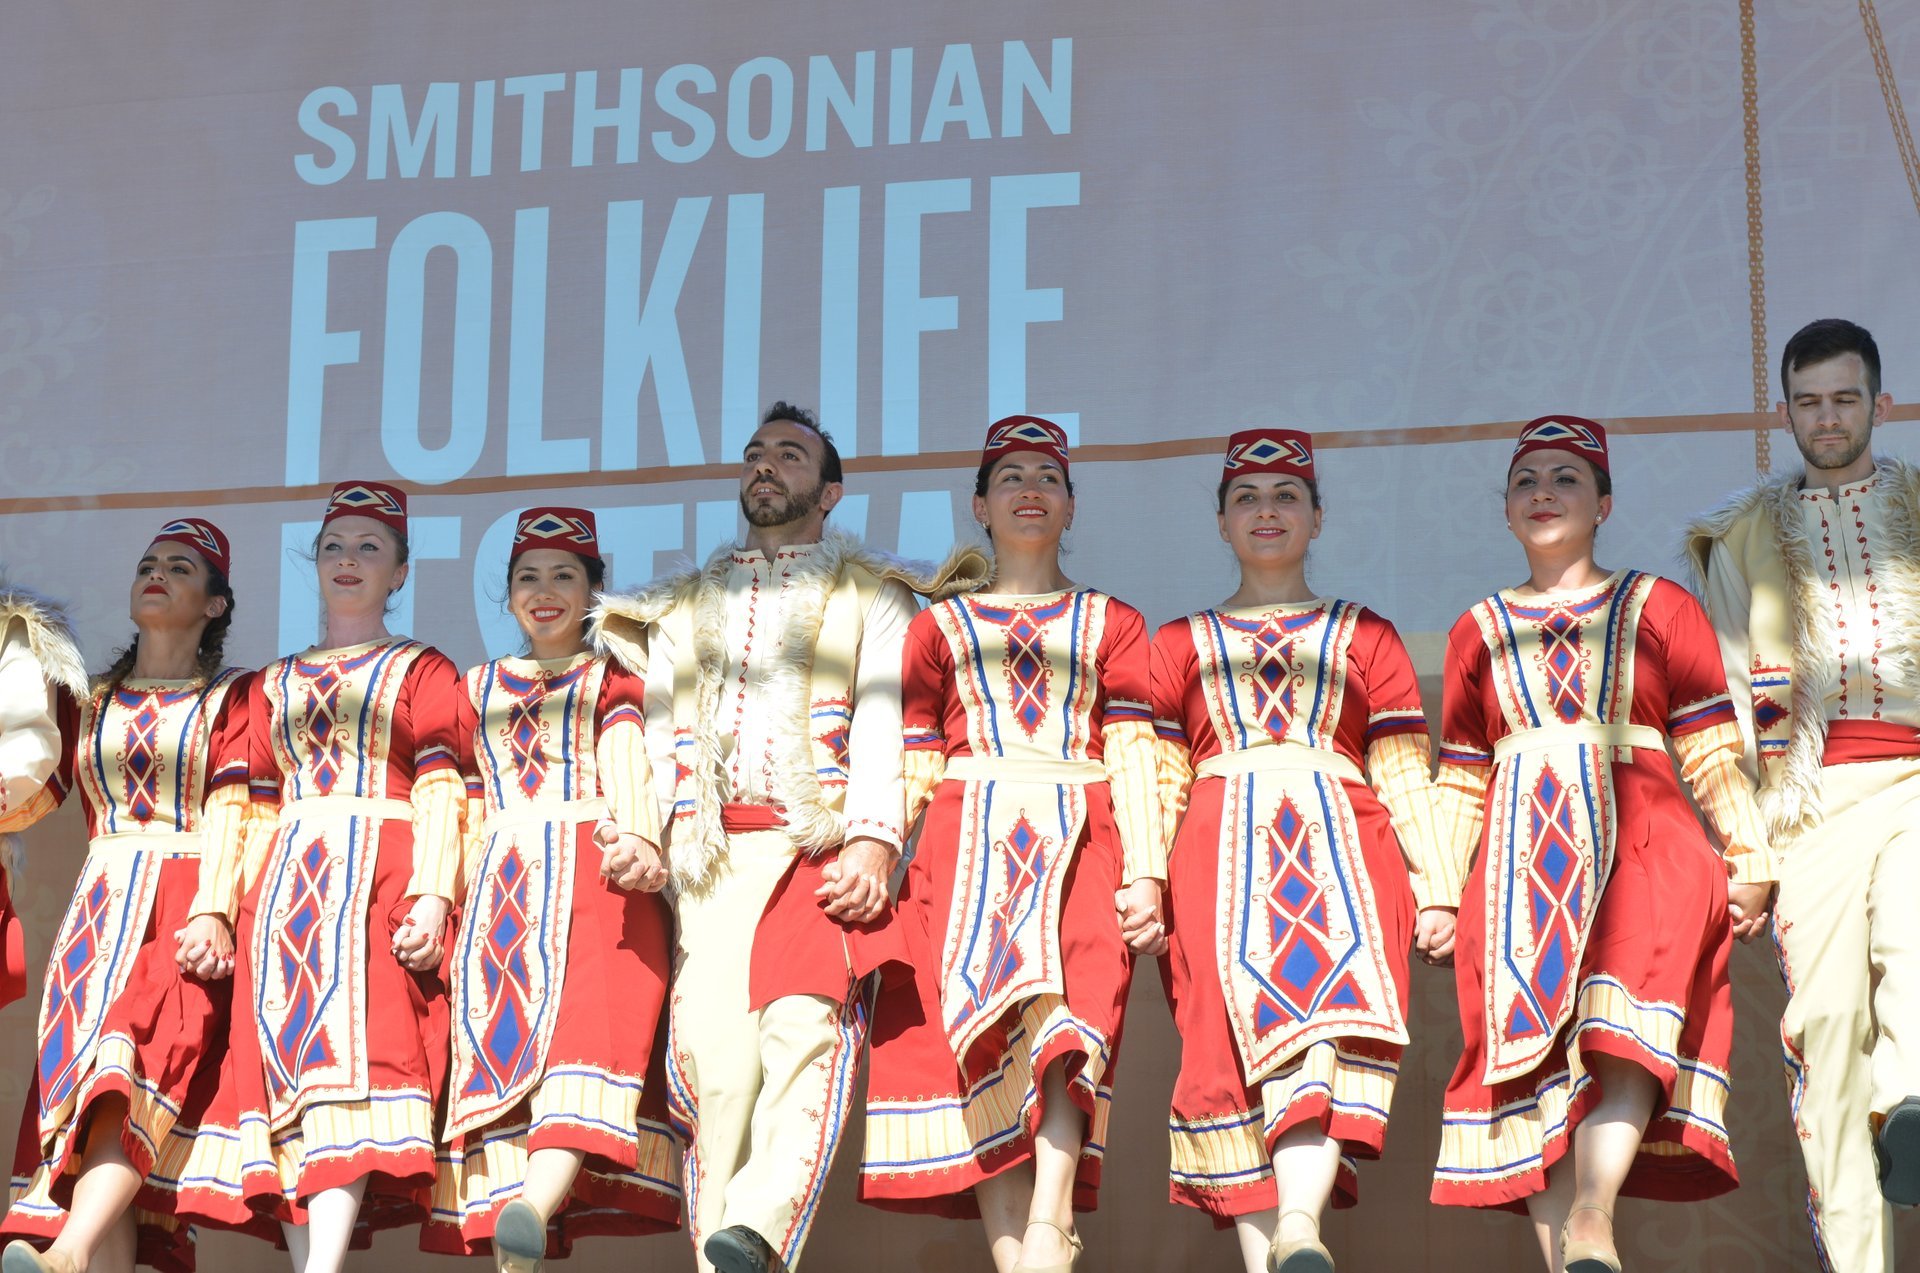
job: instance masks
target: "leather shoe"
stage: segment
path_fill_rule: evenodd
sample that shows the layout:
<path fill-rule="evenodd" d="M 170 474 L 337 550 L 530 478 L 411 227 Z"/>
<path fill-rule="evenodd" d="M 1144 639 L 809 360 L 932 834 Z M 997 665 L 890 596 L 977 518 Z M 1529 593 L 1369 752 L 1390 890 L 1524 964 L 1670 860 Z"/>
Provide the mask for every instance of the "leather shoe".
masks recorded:
<path fill-rule="evenodd" d="M 703 1249 L 705 1257 L 719 1273 L 788 1273 L 787 1266 L 762 1235 L 745 1225 L 734 1225 L 721 1230 L 708 1237 Z"/>
<path fill-rule="evenodd" d="M 1909 1096 L 1897 1103 L 1881 1123 L 1874 1141 L 1876 1161 L 1882 1193 L 1888 1202 L 1904 1206 L 1920 1205 L 1920 1097 Z"/>

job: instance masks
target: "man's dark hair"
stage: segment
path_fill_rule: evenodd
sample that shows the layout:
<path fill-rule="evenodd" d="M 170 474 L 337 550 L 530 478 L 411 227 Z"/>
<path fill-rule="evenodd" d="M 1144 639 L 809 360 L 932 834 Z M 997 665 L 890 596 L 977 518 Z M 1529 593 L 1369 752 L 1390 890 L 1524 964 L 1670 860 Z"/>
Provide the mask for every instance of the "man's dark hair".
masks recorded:
<path fill-rule="evenodd" d="M 1789 373 L 1802 367 L 1827 361 L 1849 353 L 1858 354 L 1865 368 L 1869 398 L 1880 394 L 1881 362 L 1877 345 L 1872 335 L 1864 328 L 1848 320 L 1829 318 L 1813 321 L 1802 328 L 1789 339 L 1782 353 L 1781 380 L 1783 394 L 1790 399 Z"/>
<path fill-rule="evenodd" d="M 781 399 L 767 409 L 761 421 L 762 426 L 777 421 L 791 422 L 816 434 L 824 445 L 819 472 L 824 483 L 842 483 L 844 479 L 841 458 L 830 434 L 821 427 L 814 412 Z"/>

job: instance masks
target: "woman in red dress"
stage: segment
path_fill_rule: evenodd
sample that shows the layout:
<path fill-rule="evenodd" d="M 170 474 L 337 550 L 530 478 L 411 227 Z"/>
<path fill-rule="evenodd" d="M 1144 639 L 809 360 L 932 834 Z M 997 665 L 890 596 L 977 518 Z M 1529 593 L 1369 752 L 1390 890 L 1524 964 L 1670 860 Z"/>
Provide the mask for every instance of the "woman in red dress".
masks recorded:
<path fill-rule="evenodd" d="M 1359 604 L 1316 596 L 1305 580 L 1306 554 L 1322 523 L 1310 436 L 1270 427 L 1232 435 L 1217 496 L 1220 532 L 1239 560 L 1240 588 L 1224 604 L 1162 626 L 1153 642 L 1153 697 L 1160 748 L 1164 824 L 1178 828 L 1169 857 L 1171 946 L 1164 965 L 1182 1051 L 1172 1102 L 1172 1198 L 1237 1228 L 1247 1273 L 1330 1273 L 1334 1262 L 1317 1235 L 1323 1208 L 1357 1201 L 1355 1160 L 1379 1157 L 1407 1034 L 1409 940 L 1436 963 L 1449 954 L 1454 915 L 1436 904 L 1420 867 L 1435 845 L 1427 725 L 1413 666 L 1393 626 Z"/>
<path fill-rule="evenodd" d="M 937 602 L 909 625 L 902 675 L 909 819 L 926 812 L 893 922 L 912 959 L 910 978 L 889 966 L 875 1011 L 861 1198 L 884 1208 L 983 1218 L 996 1268 L 1036 1273 L 1069 1268 L 1081 1249 L 1071 1213 L 1095 1207 L 1120 1029 L 1135 950 L 1158 954 L 1165 941 L 1160 899 L 1166 869 L 1158 824 L 1145 625 L 1136 610 L 1061 573 L 1058 544 L 1074 513 L 1065 434 L 1051 422 L 1022 415 L 992 425 L 977 478 L 974 513 L 995 544 L 994 574 L 986 592 Z"/>
<path fill-rule="evenodd" d="M 442 957 L 460 873 L 464 784 L 457 670 L 439 651 L 386 631 L 386 609 L 408 573 L 405 494 L 379 482 L 340 483 L 331 494 L 315 546 L 324 624 L 322 644 L 263 668 L 252 697 L 248 768 L 254 798 L 271 810 L 272 830 L 224 845 L 207 905 L 211 914 L 236 914 L 247 881 L 253 896 L 239 929 L 231 1076 L 237 1128 L 197 1139 L 181 1168 L 181 1211 L 205 1222 L 246 1226 L 249 1214 L 278 1219 L 297 1270 L 335 1273 L 357 1231 L 423 1221 L 435 1172 L 435 1114 L 444 1083 L 448 1042 Z"/>
<path fill-rule="evenodd" d="M 659 894 L 667 875 L 658 850 L 661 811 L 646 748 L 641 678 L 587 647 L 585 618 L 605 573 L 591 511 L 548 506 L 521 513 L 508 562 L 508 605 L 530 643 L 527 656 L 495 659 L 468 672 L 460 707 L 473 766 L 469 774 L 468 897 L 451 957 L 452 1060 L 441 1172 L 422 1247 L 461 1254 L 493 1252 L 498 1270 L 529 1273 L 585 1235 L 636 1235 L 674 1229 L 680 1212 L 678 1153 L 666 1120 L 664 1079 L 649 1079 L 666 997 L 671 917 Z"/>
<path fill-rule="evenodd" d="M 155 1166 L 158 1148 L 176 1136 L 192 1137 L 218 1075 L 228 1032 L 233 936 L 219 925 L 189 921 L 201 880 L 201 848 L 237 831 L 245 811 L 246 676 L 223 665 L 224 638 L 234 614 L 226 535 L 204 519 L 182 518 L 163 526 L 136 566 L 129 609 L 139 634 L 82 701 L 62 704 L 64 755 L 50 790 L 56 798 L 78 790 L 90 838 L 76 889 L 51 951 L 41 1011 L 37 1071 L 23 1116 L 10 1210 L 0 1231 L 18 1235 L 0 1259 L 6 1273 L 131 1269 L 137 1259 L 164 1269 L 191 1269 L 192 1245 L 174 1212 L 174 1182 Z"/>
<path fill-rule="evenodd" d="M 1594 563 L 1594 537 L 1613 507 L 1605 432 L 1591 420 L 1554 415 L 1523 429 L 1506 478 L 1506 519 L 1528 557 L 1528 580 L 1476 605 L 1453 626 L 1446 655 L 1439 791 L 1453 879 L 1465 878 L 1457 928 L 1457 984 L 1466 1047 L 1447 1090 L 1434 1202 L 1526 1210 L 1533 1219 L 1548 1269 L 1595 1273 L 1619 1269 L 1611 1212 L 1620 1193 L 1679 1201 L 1716 1196 L 1737 1184 L 1724 1122 L 1732 1016 L 1727 967 L 1732 938 L 1755 936 L 1764 925 L 1774 868 L 1748 785 L 1736 765 L 1742 749 L 1711 624 L 1694 598 L 1673 582 L 1630 570 L 1605 571 Z M 1724 858 L 1712 848 L 1665 755 L 1671 741 L 1684 778 L 1726 845 Z"/>

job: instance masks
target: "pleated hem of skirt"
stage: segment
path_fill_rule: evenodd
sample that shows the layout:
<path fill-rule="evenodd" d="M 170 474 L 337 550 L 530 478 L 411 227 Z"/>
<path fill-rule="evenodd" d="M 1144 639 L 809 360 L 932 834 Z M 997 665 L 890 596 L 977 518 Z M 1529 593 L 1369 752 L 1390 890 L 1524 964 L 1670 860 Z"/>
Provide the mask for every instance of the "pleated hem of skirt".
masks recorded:
<path fill-rule="evenodd" d="M 1665 1100 L 1651 1120 L 1620 1194 L 1624 1196 L 1679 1202 L 1707 1200 L 1737 1189 L 1738 1178 L 1723 1118 L 1731 1086 L 1725 1072 L 1696 1058 L 1684 1057 L 1620 1024 L 1618 1018 L 1597 1020 L 1584 1014 L 1562 1065 L 1537 1085 L 1535 1095 L 1495 1111 L 1461 1117 L 1451 1110 L 1443 1115 L 1442 1156 L 1430 1197 L 1434 1204 L 1525 1212 L 1525 1199 L 1546 1188 L 1548 1171 L 1570 1150 L 1573 1131 L 1598 1099 L 1598 1090 L 1580 1056 L 1602 1054 L 1637 1064 L 1661 1082 Z M 1527 1133 L 1529 1154 L 1476 1164 L 1457 1152 L 1451 1155 L 1459 1166 L 1448 1167 L 1449 1150 L 1465 1140 L 1455 1134 L 1460 1125 L 1498 1126 L 1497 1140 L 1519 1130 Z"/>
<path fill-rule="evenodd" d="M 999 1063 L 964 1095 L 913 1101 L 868 1102 L 868 1159 L 862 1163 L 858 1197 L 876 1209 L 974 1220 L 980 1216 L 974 1185 L 1033 1158 L 1033 1139 L 1044 1113 L 1044 1098 L 1035 1079 L 1056 1061 L 1064 1061 L 1068 1096 L 1088 1117 L 1087 1134 L 1076 1168 L 1072 1206 L 1076 1212 L 1096 1211 L 1112 1096 L 1111 1087 L 1101 1081 L 1113 1063 L 1112 1048 L 1098 1031 L 1076 1018 L 1060 996 L 1048 994 L 1024 1001 Z M 896 1132 L 889 1141 L 919 1145 L 914 1157 L 889 1157 L 873 1161 L 875 1118 L 917 1123 L 917 1129 Z M 1022 1083 L 1018 1101 L 1008 1101 L 1009 1081 Z"/>

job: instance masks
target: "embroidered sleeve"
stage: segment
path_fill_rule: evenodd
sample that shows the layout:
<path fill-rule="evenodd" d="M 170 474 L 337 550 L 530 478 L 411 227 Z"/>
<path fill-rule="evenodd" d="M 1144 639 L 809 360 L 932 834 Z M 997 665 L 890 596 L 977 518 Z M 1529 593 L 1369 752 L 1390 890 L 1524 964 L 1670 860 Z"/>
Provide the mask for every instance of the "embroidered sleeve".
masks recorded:
<path fill-rule="evenodd" d="M 1491 778 L 1492 750 L 1487 731 L 1482 683 L 1488 657 L 1476 625 L 1469 615 L 1457 622 L 1450 634 L 1443 679 L 1442 734 L 1434 786 L 1436 840 L 1428 861 L 1422 863 L 1420 871 L 1429 905 L 1458 906 L 1472 855 L 1478 850 L 1484 833 L 1486 795 Z"/>
<path fill-rule="evenodd" d="M 1754 801 L 1752 785 L 1738 764 L 1743 744 L 1734 723 L 1728 721 L 1673 737 L 1682 773 L 1719 835 L 1729 865 L 1731 881 L 1738 883 L 1765 883 L 1779 878 L 1762 818 Z"/>
<path fill-rule="evenodd" d="M 906 825 L 911 826 L 918 820 L 945 774 L 947 747 L 943 726 L 946 703 L 952 682 L 951 652 L 930 611 L 917 615 L 909 625 L 903 648 L 901 671 Z"/>
<path fill-rule="evenodd" d="M 601 789 L 609 804 L 611 820 L 619 830 L 640 836 L 658 848 L 661 836 L 660 808 L 656 798 L 644 718 L 644 686 L 642 680 L 616 663 L 609 663 L 601 692 L 601 719 L 595 753 Z"/>
<path fill-rule="evenodd" d="M 1184 715 L 1187 690 L 1195 673 L 1192 644 L 1184 621 L 1162 626 L 1150 646 L 1150 685 L 1154 721 L 1156 778 L 1161 834 L 1170 859 L 1178 826 L 1188 804 L 1195 773 Z"/>
<path fill-rule="evenodd" d="M 1751 673 L 1749 622 L 1751 599 L 1749 586 L 1724 543 L 1716 540 L 1710 549 L 1705 572 L 1703 595 L 1720 661 L 1723 678 L 1742 745 L 1738 764 L 1751 783 L 1761 782 L 1759 734 L 1754 721 L 1756 690 Z"/>
<path fill-rule="evenodd" d="M 415 746 L 415 774 L 409 799 L 412 809 L 414 866 L 404 895 L 411 897 L 434 895 L 457 905 L 464 873 L 462 829 L 466 798 L 464 753 L 471 749 L 471 728 L 462 735 L 459 705 L 465 686 L 449 660 L 432 650 L 417 657 L 403 684 Z"/>
<path fill-rule="evenodd" d="M 256 829 L 248 825 L 252 806 L 249 783 L 253 715 L 257 698 L 256 676 L 248 675 L 230 686 L 222 699 L 210 735 L 208 792 L 199 815 L 202 845 L 198 886 L 188 914 L 219 914 L 231 924 L 237 912 L 250 834 Z"/>
<path fill-rule="evenodd" d="M 853 693 L 853 718 L 848 733 L 848 782 L 844 810 L 848 838 L 865 837 L 880 840 L 897 854 L 903 845 L 906 801 L 900 741 L 903 737 L 901 672 L 905 637 L 916 610 L 913 594 L 896 581 L 883 584 L 864 616 Z"/>
<path fill-rule="evenodd" d="M 678 789 L 682 780 L 690 774 L 695 741 L 689 724 L 675 720 L 676 676 L 690 674 L 676 665 L 673 638 L 665 620 L 645 628 L 642 655 L 645 667 L 633 669 L 644 681 L 643 710 L 651 770 L 663 835 L 670 836 L 674 821 L 691 813 L 693 802 L 691 787 L 685 794 Z"/>
<path fill-rule="evenodd" d="M 1706 614 L 1691 596 L 1672 584 L 1673 608 L 1660 632 L 1671 705 L 1667 723 L 1681 766 L 1681 771 L 1720 837 L 1735 883 L 1761 883 L 1778 878 L 1762 819 L 1754 802 L 1752 779 L 1740 764 L 1745 748 L 1734 705 L 1726 687 L 1718 644 Z"/>
<path fill-rule="evenodd" d="M 484 827 L 487 814 L 484 781 L 480 772 L 479 752 L 483 744 L 479 736 L 479 714 L 477 704 L 483 679 L 491 674 L 492 663 L 470 670 L 462 680 L 461 691 L 456 702 L 457 727 L 464 741 L 461 751 L 465 796 L 461 813 L 461 863 L 462 897 L 470 890 L 485 849 Z"/>
<path fill-rule="evenodd" d="M 1408 869 L 1412 889 L 1419 908 L 1457 906 L 1459 888 L 1452 880 L 1438 814 L 1438 797 L 1430 779 L 1431 749 L 1418 680 L 1405 647 L 1392 625 L 1370 612 L 1364 617 L 1373 638 L 1356 664 L 1369 714 L 1365 735 L 1368 780 L 1389 811 Z"/>
<path fill-rule="evenodd" d="M 1165 881 L 1167 848 L 1161 827 L 1148 646 L 1144 624 L 1137 611 L 1109 599 L 1106 626 L 1097 658 L 1101 703 L 1103 761 L 1123 850 L 1125 884 L 1145 877 Z"/>
<path fill-rule="evenodd" d="M 32 650 L 25 619 L 14 618 L 0 634 L 0 833 L 24 830 L 58 805 L 65 784 L 49 786 L 70 751 L 65 744 L 59 718 L 63 695 L 50 684 L 44 667 Z"/>

